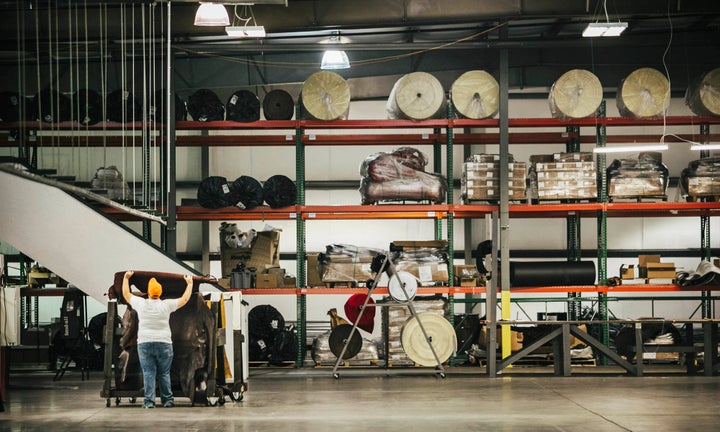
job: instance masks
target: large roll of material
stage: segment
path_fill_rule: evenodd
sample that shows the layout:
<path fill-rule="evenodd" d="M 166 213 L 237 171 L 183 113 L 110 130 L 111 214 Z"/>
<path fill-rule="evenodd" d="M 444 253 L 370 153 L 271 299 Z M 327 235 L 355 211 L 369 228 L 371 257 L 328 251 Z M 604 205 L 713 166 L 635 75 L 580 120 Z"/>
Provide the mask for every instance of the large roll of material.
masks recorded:
<path fill-rule="evenodd" d="M 705 115 L 720 116 L 720 68 L 716 68 L 700 77 L 690 84 L 686 92 L 686 103 L 695 114 L 700 115 Z"/>
<path fill-rule="evenodd" d="M 253 122 L 260 119 L 260 102 L 258 97 L 253 93 L 247 90 L 238 90 L 231 95 L 226 105 L 226 119 L 238 122 Z"/>
<path fill-rule="evenodd" d="M 208 89 L 199 89 L 188 98 L 187 109 L 193 120 L 203 122 L 224 120 L 225 116 L 225 109 L 224 105 L 213 91 Z"/>
<path fill-rule="evenodd" d="M 421 366 L 436 366 L 447 361 L 457 348 L 457 340 L 453 326 L 443 316 L 430 312 L 424 312 L 413 316 L 404 323 L 401 332 L 401 341 L 403 349 L 410 359 Z"/>
<path fill-rule="evenodd" d="M 499 106 L 499 85 L 492 75 L 482 70 L 467 71 L 455 80 L 451 87 L 450 96 L 457 113 L 464 117 L 472 119 L 482 119 L 492 117 L 497 113 Z"/>
<path fill-rule="evenodd" d="M 70 121 L 72 116 L 71 109 L 71 102 L 69 97 L 57 91 L 53 90 L 45 89 L 36 94 L 33 100 L 32 107 L 32 115 L 30 116 L 32 120 L 39 120 L 45 122 L 57 122 Z"/>
<path fill-rule="evenodd" d="M 167 90 L 163 89 L 160 89 L 155 92 L 154 106 L 151 107 L 151 115 L 154 120 L 160 122 L 165 122 L 167 113 L 165 108 L 166 106 Z M 187 110 L 186 103 L 181 99 L 177 93 L 174 95 L 175 115 L 174 117 L 175 121 L 187 121 Z"/>
<path fill-rule="evenodd" d="M 555 118 L 582 118 L 594 115 L 597 111 L 603 99 L 603 93 L 602 86 L 599 79 L 592 73 L 586 70 L 579 69 L 575 69 L 567 72 L 560 77 L 552 86 L 549 95 L 549 102 L 551 113 Z"/>
<path fill-rule="evenodd" d="M 558 286 L 591 285 L 595 283 L 596 275 L 594 262 L 590 261 L 571 262 L 553 261 L 540 261 L 538 262 L 510 262 L 509 266 L 510 274 L 510 284 L 517 287 L 544 286 Z"/>
<path fill-rule="evenodd" d="M 258 181 L 252 177 L 243 175 L 239 177 L 229 185 L 230 191 L 229 200 L 230 198 L 230 204 L 246 210 L 254 208 L 263 204 L 263 188 L 259 181 Z"/>
<path fill-rule="evenodd" d="M 393 119 L 404 118 L 414 120 L 423 120 L 437 117 L 443 110 L 446 100 L 442 84 L 431 74 L 423 72 L 415 72 L 403 76 L 396 82 L 391 91 L 386 107 L 388 118 Z"/>
<path fill-rule="evenodd" d="M 263 200 L 272 208 L 279 208 L 289 206 L 296 204 L 297 192 L 297 188 L 294 182 L 286 176 L 282 175 L 274 175 L 267 179 L 263 185 Z"/>
<path fill-rule="evenodd" d="M 271 91 L 265 95 L 262 105 L 265 118 L 268 120 L 289 120 L 293 118 L 295 106 L 292 96 L 287 92 L 281 89 L 277 89 Z"/>
<path fill-rule="evenodd" d="M 202 180 L 198 189 L 197 196 L 198 203 L 204 208 L 215 209 L 235 205 L 229 201 L 231 201 L 230 186 L 228 183 L 226 178 L 221 176 L 211 176 Z"/>
<path fill-rule="evenodd" d="M 114 122 L 126 122 L 141 121 L 141 113 L 140 106 L 136 101 L 131 92 L 122 89 L 118 89 L 108 94 L 106 101 L 107 107 L 106 112 L 107 116 L 107 120 Z"/>
<path fill-rule="evenodd" d="M 0 122 L 14 122 L 20 120 L 20 108 L 21 96 L 17 92 L 5 91 L 0 93 Z"/>
<path fill-rule="evenodd" d="M 81 89 L 76 92 L 74 96 L 75 109 L 74 118 L 76 121 L 83 125 L 93 125 L 103 120 L 103 100 L 101 95 L 97 92 L 91 89 Z"/>
<path fill-rule="evenodd" d="M 636 118 L 650 118 L 662 116 L 666 109 L 668 108 L 670 99 L 669 82 L 665 75 L 653 68 L 641 68 L 636 70 L 626 77 L 621 84 L 618 90 L 616 98 L 617 108 L 622 116 Z"/>
<path fill-rule="evenodd" d="M 349 86 L 345 79 L 335 72 L 325 71 L 320 71 L 310 76 L 303 84 L 300 97 L 301 105 L 306 115 L 318 120 L 330 120 L 347 119 L 351 97 Z"/>

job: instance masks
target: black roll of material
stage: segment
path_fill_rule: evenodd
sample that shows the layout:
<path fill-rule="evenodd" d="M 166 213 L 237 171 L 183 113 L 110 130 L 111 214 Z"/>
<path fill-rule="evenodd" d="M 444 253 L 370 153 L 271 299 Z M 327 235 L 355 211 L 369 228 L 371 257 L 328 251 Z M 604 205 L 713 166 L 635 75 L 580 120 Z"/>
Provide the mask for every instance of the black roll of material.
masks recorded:
<path fill-rule="evenodd" d="M 510 282 L 511 286 L 525 287 L 536 286 L 561 286 L 584 285 L 594 285 L 596 277 L 595 264 L 591 261 L 570 262 L 554 261 L 542 261 L 538 262 L 511 262 L 509 266 L 510 270 Z"/>
<path fill-rule="evenodd" d="M 277 89 L 271 91 L 265 95 L 262 106 L 265 118 L 268 120 L 289 120 L 293 118 L 295 107 L 292 96 L 287 92 L 281 89 Z"/>
<path fill-rule="evenodd" d="M 272 208 L 278 208 L 290 206 L 296 204 L 297 192 L 295 183 L 289 178 L 283 175 L 274 175 L 265 181 L 263 185 L 263 197 L 265 202 Z"/>
<path fill-rule="evenodd" d="M 198 203 L 204 208 L 215 209 L 225 207 L 232 205 L 230 201 L 230 187 L 225 177 L 217 176 L 211 176 L 202 180 L 198 189 L 197 196 Z"/>
<path fill-rule="evenodd" d="M 253 122 L 260 119 L 260 102 L 258 97 L 252 92 L 245 90 L 238 90 L 231 95 L 226 105 L 226 119 L 238 122 Z"/>
<path fill-rule="evenodd" d="M 167 90 L 163 89 L 160 89 L 155 92 L 155 98 L 154 105 L 151 110 L 151 114 L 154 118 L 155 121 L 164 122 L 167 114 L 165 109 L 167 93 L 166 95 Z M 187 108 L 185 102 L 181 99 L 177 93 L 174 94 L 175 114 L 174 121 L 183 121 L 187 120 Z"/>
<path fill-rule="evenodd" d="M 214 92 L 208 89 L 199 89 L 188 98 L 187 109 L 193 120 L 206 122 L 211 121 L 220 121 L 225 119 L 225 106 Z"/>
<path fill-rule="evenodd" d="M 103 120 L 103 100 L 101 95 L 97 92 L 91 89 L 80 89 L 74 94 L 76 112 L 74 113 L 75 119 L 77 122 L 83 125 L 93 125 Z"/>
<path fill-rule="evenodd" d="M 249 210 L 263 204 L 263 188 L 259 181 L 249 176 L 240 176 L 235 181 L 230 184 L 230 204 L 240 208 Z"/>
<path fill-rule="evenodd" d="M 135 100 L 132 93 L 121 89 L 116 89 L 107 96 L 106 103 L 107 105 L 106 112 L 108 120 L 114 122 L 122 122 L 126 123 L 141 120 L 141 115 L 139 107 Z"/>
<path fill-rule="evenodd" d="M 14 122 L 20 120 L 20 95 L 16 92 L 8 91 L 0 92 L 0 122 Z"/>
<path fill-rule="evenodd" d="M 69 97 L 57 91 L 53 91 L 46 89 L 35 95 L 32 105 L 32 111 L 31 119 L 40 120 L 46 122 L 61 122 L 71 120 L 72 115 L 71 110 L 71 102 Z"/>

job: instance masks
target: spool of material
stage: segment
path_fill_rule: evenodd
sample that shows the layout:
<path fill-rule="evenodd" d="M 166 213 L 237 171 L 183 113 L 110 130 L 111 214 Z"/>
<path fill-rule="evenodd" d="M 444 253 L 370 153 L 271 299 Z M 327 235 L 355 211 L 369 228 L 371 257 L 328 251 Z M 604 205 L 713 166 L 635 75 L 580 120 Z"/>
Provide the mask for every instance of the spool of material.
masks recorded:
<path fill-rule="evenodd" d="M 72 116 L 71 109 L 71 103 L 70 98 L 59 92 L 46 89 L 35 95 L 32 105 L 32 119 L 50 123 L 55 122 L 59 122 L 70 121 Z"/>
<path fill-rule="evenodd" d="M 389 97 L 386 107 L 388 118 L 393 119 L 397 119 L 402 118 L 414 120 L 423 120 L 437 117 L 443 110 L 446 101 L 444 91 L 441 83 L 433 75 L 423 72 L 415 72 L 403 76 L 395 83 Z"/>
<path fill-rule="evenodd" d="M 156 122 L 165 122 L 166 116 L 166 110 L 165 108 L 166 104 L 167 90 L 161 89 L 156 91 L 155 95 L 154 106 L 151 111 L 151 115 Z M 185 102 L 181 99 L 177 93 L 174 96 L 175 112 L 174 121 L 183 121 L 187 120 L 187 108 Z"/>
<path fill-rule="evenodd" d="M 499 106 L 499 85 L 492 75 L 482 70 L 467 71 L 455 80 L 451 87 L 450 96 L 457 113 L 464 117 L 472 119 L 482 119 L 492 117 L 497 113 Z"/>
<path fill-rule="evenodd" d="M 234 205 L 231 201 L 230 186 L 229 186 L 226 178 L 221 176 L 211 176 L 202 180 L 198 189 L 197 196 L 198 204 L 204 208 L 215 209 Z"/>
<path fill-rule="evenodd" d="M 720 68 L 716 68 L 700 77 L 690 84 L 686 92 L 686 103 L 695 114 L 699 115 L 720 116 Z"/>
<path fill-rule="evenodd" d="M 75 110 L 74 119 L 82 125 L 93 125 L 103 120 L 103 100 L 101 95 L 97 92 L 91 89 L 81 89 L 76 92 L 74 96 Z"/>
<path fill-rule="evenodd" d="M 436 366 L 447 361 L 457 348 L 457 340 L 453 326 L 443 316 L 430 312 L 425 312 L 413 316 L 404 323 L 401 332 L 401 341 L 403 349 L 410 359 L 421 366 Z M 436 360 L 433 350 L 437 356 Z"/>
<path fill-rule="evenodd" d="M 256 207 L 262 205 L 263 201 L 263 188 L 259 181 L 249 176 L 239 176 L 233 183 L 229 185 L 230 191 L 229 198 L 230 202 L 229 205 L 233 205 L 248 210 Z"/>
<path fill-rule="evenodd" d="M 590 261 L 571 262 L 555 261 L 540 261 L 538 262 L 510 262 L 509 266 L 510 274 L 510 282 L 512 286 L 520 286 L 524 287 L 537 286 L 559 286 L 592 285 L 595 283 L 596 275 L 594 262 Z"/>
<path fill-rule="evenodd" d="M 188 98 L 187 110 L 193 120 L 205 122 L 212 121 L 220 121 L 225 119 L 225 109 L 224 105 L 216 94 L 212 91 L 208 89 L 199 89 Z"/>
<path fill-rule="evenodd" d="M 300 100 L 305 113 L 311 117 L 318 120 L 328 120 L 346 119 L 348 115 L 351 96 L 348 83 L 338 73 L 327 71 L 320 71 L 310 76 L 305 82 L 302 87 Z"/>
<path fill-rule="evenodd" d="M 555 118 L 582 118 L 594 115 L 597 111 L 603 99 L 603 95 L 602 86 L 599 79 L 592 73 L 586 70 L 579 69 L 575 69 L 567 72 L 560 77 L 552 86 L 549 95 L 549 102 L 551 113 Z"/>
<path fill-rule="evenodd" d="M 0 93 L 0 122 L 17 122 L 20 118 L 20 108 L 21 96 L 17 92 L 5 91 Z"/>
<path fill-rule="evenodd" d="M 265 95 L 262 105 L 265 118 L 268 120 L 289 120 L 293 118 L 295 107 L 292 96 L 287 92 L 281 89 L 277 89 L 271 91 Z"/>
<path fill-rule="evenodd" d="M 247 90 L 240 90 L 233 93 L 228 100 L 226 107 L 226 119 L 238 122 L 253 122 L 259 120 L 260 116 L 260 102 L 258 97 L 253 93 Z"/>
<path fill-rule="evenodd" d="M 640 68 L 633 72 L 624 79 L 619 88 L 616 98 L 617 108 L 622 116 L 634 118 L 647 118 L 660 117 L 668 107 L 670 99 L 669 86 L 669 82 L 663 74 L 655 69 L 651 68 Z"/>
<path fill-rule="evenodd" d="M 331 351 L 336 357 L 340 357 L 344 346 L 347 342 L 347 347 L 343 355 L 343 360 L 349 359 L 356 356 L 360 351 L 362 347 L 362 338 L 358 331 L 352 331 L 354 325 L 348 324 L 342 324 L 332 329 L 329 338 L 329 344 Z M 352 337 L 349 336 L 352 332 Z"/>
<path fill-rule="evenodd" d="M 132 93 L 119 89 L 110 93 L 107 97 L 106 103 L 107 105 L 107 120 L 114 122 L 131 122 L 141 120 L 140 108 Z"/>
<path fill-rule="evenodd" d="M 272 208 L 278 208 L 290 206 L 296 204 L 297 190 L 295 183 L 289 178 L 283 175 L 274 175 L 267 179 L 263 185 L 263 200 Z"/>

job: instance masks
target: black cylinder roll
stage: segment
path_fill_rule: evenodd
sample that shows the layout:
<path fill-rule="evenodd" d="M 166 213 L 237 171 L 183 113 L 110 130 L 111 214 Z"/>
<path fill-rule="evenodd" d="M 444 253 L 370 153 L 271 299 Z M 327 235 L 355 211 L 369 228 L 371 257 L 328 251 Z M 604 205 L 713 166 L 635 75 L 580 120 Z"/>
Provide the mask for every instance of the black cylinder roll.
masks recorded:
<path fill-rule="evenodd" d="M 107 97 L 106 102 L 107 106 L 106 110 L 107 116 L 107 120 L 114 122 L 122 122 L 126 123 L 141 120 L 141 110 L 132 93 L 121 89 L 117 89 L 110 93 Z"/>
<path fill-rule="evenodd" d="M 226 107 L 226 119 L 238 122 L 253 122 L 260 119 L 260 102 L 257 96 L 252 92 L 245 90 L 240 90 L 233 93 L 228 100 Z"/>
<path fill-rule="evenodd" d="M 0 93 L 0 121 L 5 122 L 14 122 L 20 120 L 20 107 L 21 97 L 18 92 L 6 91 Z"/>
<path fill-rule="evenodd" d="M 555 261 L 541 261 L 539 262 L 512 262 L 509 264 L 510 270 L 510 285 L 515 286 L 551 286 L 556 285 L 560 286 L 577 285 L 594 285 L 596 276 L 594 261 L 569 262 Z"/>
<path fill-rule="evenodd" d="M 103 100 L 101 95 L 97 92 L 91 89 L 80 89 L 74 94 L 75 108 L 74 119 L 79 123 L 83 125 L 93 125 L 103 120 Z"/>
<path fill-rule="evenodd" d="M 165 122 L 166 116 L 167 115 L 166 106 L 167 90 L 163 89 L 158 89 L 154 95 L 154 104 L 151 108 L 151 118 L 158 122 Z M 174 117 L 175 121 L 187 121 L 187 108 L 185 103 L 176 92 L 174 96 L 175 113 Z"/>
<path fill-rule="evenodd" d="M 230 189 L 226 177 L 216 176 L 211 176 L 202 180 L 198 189 L 197 196 L 198 203 L 204 208 L 215 209 L 230 206 Z"/>
<path fill-rule="evenodd" d="M 265 95 L 262 106 L 265 118 L 268 120 L 289 120 L 293 118 L 295 108 L 292 96 L 287 92 L 281 89 L 277 89 L 271 91 Z"/>
<path fill-rule="evenodd" d="M 199 89 L 188 97 L 187 110 L 193 120 L 206 122 L 209 121 L 220 121 L 225 119 L 225 107 L 217 95 L 212 91 L 208 89 Z"/>
<path fill-rule="evenodd" d="M 239 176 L 230 186 L 230 197 L 231 201 L 230 205 L 234 205 L 243 209 L 251 209 L 263 204 L 263 188 L 259 181 L 249 176 Z"/>
<path fill-rule="evenodd" d="M 32 105 L 32 113 L 31 118 L 35 120 L 40 120 L 44 122 L 61 122 L 71 120 L 72 115 L 71 110 L 71 102 L 69 97 L 57 91 L 46 89 L 35 95 Z"/>
<path fill-rule="evenodd" d="M 279 208 L 296 204 L 297 191 L 295 183 L 289 178 L 283 175 L 273 175 L 263 183 L 263 197 L 265 202 L 272 208 Z"/>

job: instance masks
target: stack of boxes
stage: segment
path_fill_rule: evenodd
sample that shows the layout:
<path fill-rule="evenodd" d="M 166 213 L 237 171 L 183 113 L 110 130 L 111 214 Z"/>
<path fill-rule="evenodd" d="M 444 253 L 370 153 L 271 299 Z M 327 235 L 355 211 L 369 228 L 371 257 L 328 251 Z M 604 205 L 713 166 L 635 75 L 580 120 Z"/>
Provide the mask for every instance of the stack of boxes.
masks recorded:
<path fill-rule="evenodd" d="M 386 358 L 389 365 L 401 366 L 404 365 L 413 365 L 414 363 L 407 355 L 402 346 L 401 336 L 403 327 L 406 322 L 412 315 L 409 309 L 406 305 L 393 305 L 395 304 L 383 308 L 383 339 L 387 344 Z M 448 318 L 448 305 L 446 300 L 442 297 L 429 299 L 415 298 L 413 305 L 417 314 L 428 312 L 437 314 Z M 391 301 L 386 299 L 384 302 Z"/>
<path fill-rule="evenodd" d="M 230 286 L 231 274 L 238 264 L 243 264 L 246 269 L 254 269 L 259 281 L 260 274 L 267 274 L 268 269 L 279 267 L 279 246 L 280 230 L 271 230 L 258 232 L 249 248 L 232 248 L 225 241 L 225 235 L 222 231 L 220 234 L 220 249 L 222 278 L 219 282 L 229 288 L 240 288 Z M 281 285 L 275 285 L 274 287 L 283 286 Z"/>
<path fill-rule="evenodd" d="M 464 203 L 475 201 L 495 201 L 500 199 L 500 191 L 502 186 L 500 182 L 500 156 L 495 154 L 478 154 L 469 157 L 463 165 L 463 169 L 461 181 L 461 197 Z M 510 200 L 526 200 L 526 179 L 527 164 L 523 162 L 515 162 L 510 154 L 508 166 L 508 195 Z"/>
<path fill-rule="evenodd" d="M 597 199 L 597 181 L 595 164 L 592 152 L 576 152 L 572 153 L 553 153 L 551 162 L 545 162 L 549 158 L 534 157 L 538 162 L 533 165 L 537 178 L 537 200 L 593 199 Z"/>

